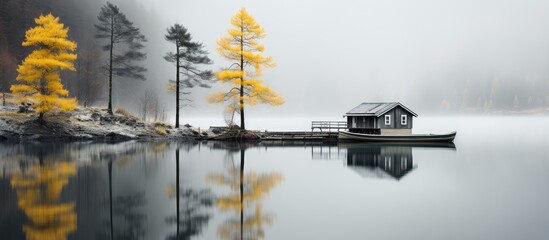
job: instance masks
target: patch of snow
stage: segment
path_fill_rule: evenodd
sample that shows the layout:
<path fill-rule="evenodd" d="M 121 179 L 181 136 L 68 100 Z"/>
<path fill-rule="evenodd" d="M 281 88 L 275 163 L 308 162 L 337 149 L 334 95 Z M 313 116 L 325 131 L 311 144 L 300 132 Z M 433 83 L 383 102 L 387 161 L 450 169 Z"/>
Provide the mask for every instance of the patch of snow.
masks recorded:
<path fill-rule="evenodd" d="M 76 115 L 75 118 L 80 121 L 91 121 L 95 120 L 90 116 L 92 115 L 87 115 L 79 114 L 81 115 Z"/>

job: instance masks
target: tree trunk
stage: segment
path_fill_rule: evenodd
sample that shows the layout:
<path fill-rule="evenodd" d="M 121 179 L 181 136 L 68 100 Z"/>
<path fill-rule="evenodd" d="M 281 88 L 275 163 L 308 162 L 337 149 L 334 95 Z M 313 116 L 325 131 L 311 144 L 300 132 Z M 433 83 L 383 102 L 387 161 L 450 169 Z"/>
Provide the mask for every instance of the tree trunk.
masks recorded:
<path fill-rule="evenodd" d="M 112 115 L 113 114 L 112 99 L 112 81 L 113 57 L 114 33 L 114 17 L 115 16 L 111 17 L 111 27 L 110 46 L 109 65 L 109 80 L 108 107 L 108 113 Z"/>
<path fill-rule="evenodd" d="M 245 125 L 244 106 L 244 99 L 243 101 L 244 93 L 244 87 L 243 83 L 244 79 L 244 75 L 243 74 L 241 78 L 240 89 L 240 111 L 241 125 L 241 129 L 244 130 L 245 130 Z M 244 72 L 244 61 L 243 56 L 242 54 L 244 45 L 243 41 L 243 37 L 242 35 L 240 40 L 241 48 L 241 52 L 240 56 L 241 56 L 240 62 L 240 66 L 241 72 Z M 241 32 L 243 32 L 243 27 L 241 27 Z"/>
<path fill-rule="evenodd" d="M 179 60 L 180 62 L 179 55 L 179 45 L 177 41 L 176 42 L 176 87 L 176 119 L 175 128 L 179 128 L 179 121 L 180 101 L 180 74 L 179 69 L 180 71 Z"/>

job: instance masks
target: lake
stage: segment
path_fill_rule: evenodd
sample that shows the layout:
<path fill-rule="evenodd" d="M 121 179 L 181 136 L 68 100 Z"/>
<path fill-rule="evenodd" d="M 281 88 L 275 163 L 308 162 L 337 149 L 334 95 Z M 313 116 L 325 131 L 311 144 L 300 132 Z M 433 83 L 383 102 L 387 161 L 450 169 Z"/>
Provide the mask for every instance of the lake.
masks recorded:
<path fill-rule="evenodd" d="M 346 143 L 330 144 L 294 142 L 235 143 L 207 142 L 42 143 L 0 144 L 0 239 L 112 239 L 185 239 L 549 239 L 549 117 L 424 117 L 415 121 L 414 132 L 438 132 L 459 131 L 454 144 L 423 145 Z"/>

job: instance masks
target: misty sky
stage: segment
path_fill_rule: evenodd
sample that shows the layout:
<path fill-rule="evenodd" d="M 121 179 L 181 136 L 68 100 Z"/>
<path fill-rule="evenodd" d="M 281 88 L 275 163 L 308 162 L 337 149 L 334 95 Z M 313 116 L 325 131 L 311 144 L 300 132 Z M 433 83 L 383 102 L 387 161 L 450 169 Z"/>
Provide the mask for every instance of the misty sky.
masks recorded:
<path fill-rule="evenodd" d="M 173 104 L 173 95 L 164 92 L 163 88 L 168 79 L 173 79 L 173 66 L 161 59 L 165 52 L 172 50 L 172 46 L 162 38 L 166 28 L 175 23 L 180 23 L 189 29 L 195 40 L 203 42 L 215 63 L 210 67 L 214 70 L 228 66 L 227 62 L 220 58 L 215 49 L 217 39 L 225 35 L 230 25 L 230 19 L 241 7 L 245 7 L 265 29 L 268 36 L 263 41 L 267 54 L 272 56 L 278 64 L 277 68 L 264 70 L 265 82 L 286 98 L 286 104 L 280 107 L 256 106 L 249 112 L 248 117 L 269 117 L 297 115 L 320 116 L 339 116 L 359 103 L 366 101 L 401 101 L 420 114 L 434 112 L 438 109 L 429 109 L 430 92 L 438 92 L 437 86 L 456 81 L 444 78 L 450 73 L 460 71 L 466 76 L 480 72 L 489 72 L 493 76 L 511 76 L 518 81 L 540 78 L 547 79 L 549 66 L 549 1 L 462 0 L 458 1 L 425 0 L 374 1 L 275 0 L 234 1 L 220 0 L 139 0 L 149 16 L 128 16 L 135 19 L 137 25 L 149 31 L 149 78 L 145 84 L 158 91 L 169 104 Z M 214 88 L 194 91 L 196 109 L 183 109 L 183 116 L 221 116 L 223 105 L 205 103 L 206 94 L 228 87 L 218 83 Z M 124 0 L 113 1 L 124 11 Z"/>

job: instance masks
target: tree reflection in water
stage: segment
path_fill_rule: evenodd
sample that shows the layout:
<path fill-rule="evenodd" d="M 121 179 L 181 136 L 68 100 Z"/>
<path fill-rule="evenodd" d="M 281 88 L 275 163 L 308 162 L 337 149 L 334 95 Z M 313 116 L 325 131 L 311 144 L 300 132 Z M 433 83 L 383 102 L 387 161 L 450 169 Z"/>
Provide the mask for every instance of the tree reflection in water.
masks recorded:
<path fill-rule="evenodd" d="M 113 196 L 113 161 L 109 160 L 107 166 L 108 170 L 109 188 L 109 197 L 108 201 L 109 207 L 109 220 L 105 223 L 109 225 L 109 233 L 98 232 L 96 238 L 99 239 L 141 239 L 145 236 L 145 232 L 143 222 L 145 218 L 145 214 L 141 211 L 145 203 L 145 196 L 144 191 L 142 191 L 135 193 Z"/>
<path fill-rule="evenodd" d="M 30 221 L 30 223 L 23 226 L 23 231 L 27 239 L 34 240 L 48 239 L 49 240 L 60 240 L 67 239 L 68 235 L 76 231 L 77 227 L 77 216 L 74 210 L 75 206 L 75 201 L 64 203 L 59 201 L 63 188 L 69 183 L 69 178 L 76 175 L 77 171 L 75 164 L 66 162 L 57 162 L 45 164 L 41 157 L 40 164 L 32 166 L 24 172 L 20 172 L 13 175 L 11 179 L 11 186 L 16 190 L 19 208 L 23 211 Z"/>
<path fill-rule="evenodd" d="M 170 198 L 175 197 L 176 199 L 176 215 L 168 218 L 167 222 L 171 224 L 176 224 L 176 233 L 169 236 L 167 239 L 191 239 L 191 237 L 201 233 L 203 227 L 207 224 L 211 217 L 205 210 L 213 205 L 213 195 L 208 189 L 196 190 L 180 186 L 180 173 L 179 148 L 176 148 L 175 155 L 176 153 L 176 187 L 170 186 L 168 188 L 168 194 Z"/>
<path fill-rule="evenodd" d="M 262 210 L 261 200 L 277 185 L 284 179 L 281 173 L 275 173 L 261 174 L 254 172 L 245 172 L 245 148 L 239 144 L 240 160 L 239 168 L 233 164 L 229 165 L 226 173 L 217 173 L 211 174 L 207 177 L 209 181 L 215 184 L 230 187 L 231 193 L 221 196 L 217 201 L 217 206 L 221 211 L 225 212 L 229 211 L 235 213 L 235 216 L 226 220 L 218 229 L 218 234 L 221 239 L 263 239 L 265 235 L 264 228 L 265 224 L 271 225 L 274 217 L 273 214 L 265 213 Z"/>

